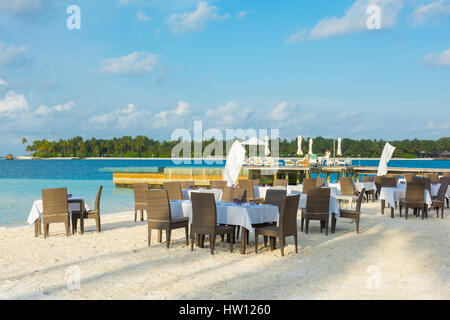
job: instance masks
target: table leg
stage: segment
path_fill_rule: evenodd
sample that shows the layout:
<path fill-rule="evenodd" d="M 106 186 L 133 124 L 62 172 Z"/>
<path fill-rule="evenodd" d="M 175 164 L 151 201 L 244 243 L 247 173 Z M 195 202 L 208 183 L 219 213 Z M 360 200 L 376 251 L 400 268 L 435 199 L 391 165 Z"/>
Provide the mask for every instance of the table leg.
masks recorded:
<path fill-rule="evenodd" d="M 245 254 L 246 248 L 246 241 L 247 237 L 246 236 L 247 232 L 249 232 L 246 228 L 242 227 L 240 228 L 242 229 L 241 236 L 241 254 Z"/>
<path fill-rule="evenodd" d="M 34 231 L 35 237 L 37 237 L 42 234 L 41 227 L 41 220 L 39 217 L 34 223 Z"/>
<path fill-rule="evenodd" d="M 394 207 L 391 207 L 391 218 L 394 218 Z"/>
<path fill-rule="evenodd" d="M 380 204 L 381 202 L 381 214 L 384 215 L 385 201 L 386 200 L 381 200 Z"/>

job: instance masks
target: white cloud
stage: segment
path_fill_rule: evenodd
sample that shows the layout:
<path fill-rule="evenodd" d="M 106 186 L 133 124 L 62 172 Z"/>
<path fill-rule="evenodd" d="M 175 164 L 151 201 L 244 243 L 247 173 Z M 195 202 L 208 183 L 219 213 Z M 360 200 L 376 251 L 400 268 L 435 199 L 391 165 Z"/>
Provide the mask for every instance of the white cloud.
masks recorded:
<path fill-rule="evenodd" d="M 6 87 L 7 83 L 7 82 L 0 78 L 0 85 L 5 85 Z"/>
<path fill-rule="evenodd" d="M 286 118 L 289 114 L 289 106 L 287 101 L 285 101 L 280 103 L 274 108 L 273 108 L 269 115 L 269 119 L 276 121 L 280 121 L 286 119 Z"/>
<path fill-rule="evenodd" d="M 111 112 L 103 114 L 92 116 L 89 120 L 90 122 L 99 124 L 101 126 L 105 129 L 110 127 L 110 123 L 115 123 L 115 127 L 121 130 L 128 128 L 130 124 L 139 121 L 147 119 L 150 115 L 149 111 L 143 110 L 138 110 L 133 103 L 129 103 L 126 108 L 121 109 L 117 109 Z"/>
<path fill-rule="evenodd" d="M 421 6 L 413 11 L 413 25 L 420 25 L 430 20 L 434 20 L 437 18 L 445 16 L 450 14 L 450 1 L 446 0 L 438 0 Z"/>
<path fill-rule="evenodd" d="M 441 53 L 431 53 L 426 55 L 423 59 L 423 60 L 427 65 L 437 67 L 450 67 L 450 49 L 448 49 Z"/>
<path fill-rule="evenodd" d="M 236 16 L 237 19 L 242 19 L 250 13 L 250 11 L 240 11 Z"/>
<path fill-rule="evenodd" d="M 366 22 L 369 16 L 366 12 L 367 8 L 371 5 L 378 5 L 381 9 L 381 26 L 383 29 L 393 27 L 396 23 L 398 14 L 403 7 L 402 0 L 356 0 L 353 4 L 345 13 L 343 17 L 326 17 L 318 22 L 311 30 L 305 28 L 300 31 L 289 36 L 286 42 L 289 43 L 293 43 L 302 41 L 322 39 L 330 37 L 359 32 L 367 30 Z"/>
<path fill-rule="evenodd" d="M 59 112 L 65 111 L 69 111 L 75 105 L 74 101 L 73 101 L 66 102 L 68 103 L 52 106 L 54 107 L 49 107 L 45 105 L 41 105 L 36 109 L 34 113 L 38 115 L 46 115 L 54 111 Z"/>
<path fill-rule="evenodd" d="M 154 123 L 154 127 L 159 128 L 164 127 L 170 124 L 174 124 L 176 123 L 180 120 L 184 118 L 184 116 L 188 113 L 190 108 L 188 103 L 182 100 L 180 100 L 175 108 L 171 110 L 165 110 L 158 113 L 154 116 L 155 119 Z"/>
<path fill-rule="evenodd" d="M 8 47 L 6 43 L 2 42 L 0 42 L 0 66 L 7 66 L 12 64 L 20 60 L 21 56 L 28 51 L 28 47 L 24 46 L 17 47 L 13 45 Z"/>
<path fill-rule="evenodd" d="M 216 109 L 210 109 L 206 111 L 206 115 L 208 116 L 210 120 L 220 126 L 225 126 L 234 127 L 241 123 L 245 123 L 252 111 L 251 109 L 240 106 L 236 101 L 230 101 Z"/>
<path fill-rule="evenodd" d="M 5 97 L 2 101 L 0 98 L 0 115 L 5 115 L 10 118 L 14 118 L 17 113 L 28 111 L 29 108 L 27 100 L 23 94 L 15 94 L 12 90 L 5 94 Z"/>
<path fill-rule="evenodd" d="M 137 14 L 137 18 L 142 21 L 147 22 L 151 20 L 150 17 L 147 16 L 144 12 L 140 11 Z"/>
<path fill-rule="evenodd" d="M 207 23 L 211 21 L 222 21 L 227 18 L 229 18 L 228 14 L 223 15 L 219 15 L 219 8 L 214 6 L 210 6 L 206 1 L 203 1 L 198 3 L 196 10 L 193 12 L 188 12 L 180 14 L 172 14 L 167 22 L 173 33 L 178 34 L 200 31 L 204 29 Z"/>
<path fill-rule="evenodd" d="M 39 11 L 42 7 L 42 1 L 40 0 L 15 0 L 9 1 L 4 0 L 0 1 L 0 12 L 21 13 L 23 13 L 35 11 Z"/>
<path fill-rule="evenodd" d="M 106 73 L 113 74 L 129 75 L 134 76 L 148 74 L 152 72 L 158 63 L 159 56 L 151 53 L 143 52 L 137 52 L 137 51 L 125 56 L 120 58 L 116 58 L 103 60 L 99 63 L 102 65 L 102 71 Z"/>

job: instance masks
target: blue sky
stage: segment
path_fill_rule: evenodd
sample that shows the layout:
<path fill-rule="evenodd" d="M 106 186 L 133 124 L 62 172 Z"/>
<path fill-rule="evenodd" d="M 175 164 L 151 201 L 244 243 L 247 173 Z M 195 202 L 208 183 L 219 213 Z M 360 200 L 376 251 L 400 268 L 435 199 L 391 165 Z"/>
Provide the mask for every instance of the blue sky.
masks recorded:
<path fill-rule="evenodd" d="M 70 1 L 52 0 L 0 0 L 0 153 L 24 153 L 20 140 L 67 138 L 76 135 L 101 138 L 140 134 L 159 139 L 170 139 L 172 131 L 177 128 L 191 129 L 195 120 L 202 120 L 204 128 L 231 128 L 280 129 L 281 138 L 292 138 L 298 135 L 309 136 L 398 139 L 409 138 L 437 138 L 450 135 L 450 0 L 394 0 L 286 1 L 282 3 L 273 1 L 113 0 Z M 381 8 L 381 30 L 368 30 L 366 8 L 373 3 Z M 81 8 L 81 30 L 70 30 L 66 27 L 67 9 L 72 4 Z"/>

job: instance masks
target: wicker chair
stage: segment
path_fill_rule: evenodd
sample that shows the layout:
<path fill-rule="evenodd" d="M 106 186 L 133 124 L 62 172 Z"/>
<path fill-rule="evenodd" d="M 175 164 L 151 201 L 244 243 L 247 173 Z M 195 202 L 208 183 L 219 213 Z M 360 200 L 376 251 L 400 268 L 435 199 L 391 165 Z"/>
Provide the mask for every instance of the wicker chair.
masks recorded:
<path fill-rule="evenodd" d="M 373 202 L 374 200 L 375 202 L 375 194 L 376 190 L 367 190 L 365 191 L 367 202 L 369 202 L 369 198 L 371 197 Z M 362 178 L 362 182 L 375 182 L 375 176 L 363 176 Z"/>
<path fill-rule="evenodd" d="M 434 173 L 426 173 L 425 175 L 424 173 L 424 178 L 425 178 L 429 179 L 431 184 L 435 184 L 439 183 L 439 175 Z"/>
<path fill-rule="evenodd" d="M 273 205 L 278 207 L 279 211 L 280 212 L 281 212 L 281 208 L 287 194 L 287 190 L 283 190 L 269 189 L 266 193 L 266 198 L 265 196 L 264 204 L 268 204 Z"/>
<path fill-rule="evenodd" d="M 415 177 L 417 176 L 413 173 L 405 173 L 403 176 L 405 179 L 407 183 L 412 182 L 414 178 Z"/>
<path fill-rule="evenodd" d="M 167 192 L 166 190 L 148 190 L 145 194 L 148 211 L 147 219 L 148 221 L 148 247 L 151 243 L 151 235 L 152 229 L 158 229 L 158 242 L 162 243 L 162 230 L 166 230 L 166 235 L 167 249 L 170 245 L 171 235 L 171 230 L 181 228 L 185 228 L 186 240 L 186 245 L 189 245 L 188 234 L 189 218 L 185 217 L 174 219 L 172 219 L 170 205 Z"/>
<path fill-rule="evenodd" d="M 308 191 L 307 198 L 307 205 L 306 210 L 302 210 L 301 225 L 301 231 L 303 231 L 303 225 L 305 220 L 306 226 L 305 232 L 308 234 L 309 224 L 310 220 L 320 220 L 320 231 L 322 232 L 323 228 L 327 229 L 326 230 L 326 235 L 328 235 L 329 216 L 330 188 L 316 188 Z"/>
<path fill-rule="evenodd" d="M 222 189 L 222 194 L 221 201 L 224 202 L 233 202 L 234 190 L 236 189 L 233 187 L 229 187 L 227 186 Z"/>
<path fill-rule="evenodd" d="M 298 254 L 298 244 L 297 221 L 297 214 L 300 196 L 300 195 L 286 196 L 281 207 L 280 216 L 279 227 L 273 225 L 271 226 L 267 226 L 259 227 L 255 229 L 255 254 L 258 250 L 258 238 L 260 234 L 266 237 L 270 237 L 271 241 L 271 250 L 275 249 L 275 245 L 276 237 L 278 237 L 280 242 L 281 255 L 284 256 L 285 237 L 290 236 L 294 236 L 295 250 Z"/>
<path fill-rule="evenodd" d="M 134 183 L 133 186 L 135 204 L 134 217 L 135 223 L 137 220 L 137 213 L 139 210 L 140 214 L 140 220 L 142 221 L 144 220 L 144 216 L 143 212 L 147 209 L 147 206 L 145 197 L 145 193 L 149 188 L 148 183 Z"/>
<path fill-rule="evenodd" d="M 180 185 L 181 189 L 192 189 L 194 186 L 194 181 L 180 181 Z"/>
<path fill-rule="evenodd" d="M 302 193 L 304 194 L 308 194 L 309 190 L 314 189 L 317 187 L 317 183 L 316 178 L 312 178 L 308 179 L 304 179 L 303 182 L 303 186 Z"/>
<path fill-rule="evenodd" d="M 360 217 L 361 210 L 361 206 L 363 199 L 364 194 L 365 192 L 365 188 L 363 188 L 360 193 L 358 197 L 355 210 L 341 209 L 339 210 L 340 218 L 344 218 L 355 219 L 356 228 L 356 232 L 359 233 Z M 337 219 L 333 213 L 332 222 L 332 227 L 331 225 L 332 232 L 334 232 L 336 227 L 336 223 Z"/>
<path fill-rule="evenodd" d="M 261 203 L 265 200 L 262 198 L 255 198 L 254 195 L 254 182 L 251 180 L 243 180 L 239 182 L 239 189 L 245 190 L 245 202 L 248 202 L 253 200 L 256 203 Z"/>
<path fill-rule="evenodd" d="M 355 196 L 355 188 L 353 183 L 353 179 L 350 177 L 341 177 L 339 180 L 340 185 L 341 189 L 341 193 L 342 195 L 346 195 Z"/>
<path fill-rule="evenodd" d="M 253 186 L 259 186 L 260 182 L 260 179 L 251 179 L 251 180 L 253 184 Z"/>
<path fill-rule="evenodd" d="M 422 219 L 424 219 L 425 209 L 426 211 L 426 205 L 424 202 L 424 197 L 425 187 L 423 182 L 419 181 L 414 181 L 407 184 L 405 198 L 400 199 L 399 204 L 400 216 L 401 218 L 403 206 L 405 209 L 405 219 L 409 218 L 408 217 L 408 209 L 413 208 L 416 216 L 418 214 L 417 210 L 422 210 Z"/>
<path fill-rule="evenodd" d="M 445 197 L 449 183 L 446 181 L 442 181 L 436 198 L 432 200 L 432 204 L 436 211 L 436 214 L 438 218 L 439 216 L 439 209 L 441 209 L 441 218 L 443 219 L 444 214 L 445 202 Z"/>
<path fill-rule="evenodd" d="M 241 201 L 245 201 L 246 195 L 246 190 L 244 189 L 238 188 L 234 188 L 233 193 L 233 200 L 236 199 Z"/>
<path fill-rule="evenodd" d="M 380 195 L 381 187 L 382 187 L 381 184 L 381 180 L 383 176 L 376 176 L 375 179 L 376 190 L 375 195 L 376 199 L 378 199 Z"/>
<path fill-rule="evenodd" d="M 52 223 L 64 223 L 66 231 L 66 236 L 69 236 L 70 232 L 70 220 L 68 208 L 67 189 L 65 188 L 59 188 L 55 189 L 42 189 L 43 211 L 43 218 L 44 234 L 44 238 L 47 238 L 49 231 L 49 225 Z"/>
<path fill-rule="evenodd" d="M 450 186 L 450 177 L 448 177 L 444 176 L 440 178 L 440 183 L 443 184 L 441 183 L 447 182 Z M 444 195 L 444 199 L 446 200 L 447 204 L 447 208 L 449 208 L 450 206 L 450 199 L 445 197 Z"/>
<path fill-rule="evenodd" d="M 176 181 L 172 181 L 174 182 L 164 182 L 163 185 L 164 190 L 168 191 L 167 192 L 168 197 L 170 201 L 175 200 L 182 200 L 182 190 L 180 182 Z"/>
<path fill-rule="evenodd" d="M 211 180 L 210 183 L 210 188 L 213 189 L 222 189 L 223 191 L 223 188 L 227 187 L 227 182 L 223 180 Z"/>
<path fill-rule="evenodd" d="M 277 179 L 273 181 L 273 187 L 283 187 L 287 188 L 288 184 L 288 180 L 284 179 Z"/>
<path fill-rule="evenodd" d="M 95 203 L 95 209 L 93 210 L 85 211 L 84 208 L 79 208 L 82 210 L 80 211 L 72 211 L 71 216 L 72 214 L 72 235 L 73 233 L 74 235 L 77 230 L 77 220 L 80 219 L 80 230 L 82 235 L 84 232 L 84 219 L 95 219 L 96 225 L 96 230 L 97 232 L 101 232 L 100 209 L 100 203 L 103 186 L 100 186 L 97 193 Z M 83 219 L 80 218 L 83 217 Z"/>
<path fill-rule="evenodd" d="M 325 178 L 317 177 L 316 180 L 316 186 L 317 188 L 321 188 L 321 187 L 325 186 Z"/>
<path fill-rule="evenodd" d="M 215 199 L 213 194 L 209 193 L 192 193 L 191 197 L 192 203 L 192 213 L 191 236 L 191 251 L 193 251 L 194 243 L 194 235 L 203 236 L 207 234 L 209 237 L 211 254 L 214 254 L 216 236 L 226 234 L 232 239 L 234 239 L 235 228 L 232 226 L 217 225 L 217 216 Z M 233 252 L 233 241 L 230 241 L 230 251 Z M 201 247 L 203 247 L 203 241 L 201 241 Z"/>

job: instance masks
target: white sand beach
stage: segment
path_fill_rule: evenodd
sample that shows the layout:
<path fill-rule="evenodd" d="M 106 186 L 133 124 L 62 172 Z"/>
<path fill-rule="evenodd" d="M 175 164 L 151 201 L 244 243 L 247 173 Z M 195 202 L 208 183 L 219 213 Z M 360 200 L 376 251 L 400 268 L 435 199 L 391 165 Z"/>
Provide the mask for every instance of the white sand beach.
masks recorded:
<path fill-rule="evenodd" d="M 203 249 L 195 247 L 193 252 L 185 245 L 184 230 L 173 231 L 171 248 L 156 242 L 156 231 L 153 232 L 152 246 L 147 247 L 147 222 L 134 223 L 132 212 L 102 216 L 102 233 L 96 233 L 94 222 L 87 221 L 85 235 L 64 236 L 63 225 L 51 225 L 49 238 L 35 238 L 32 227 L 0 228 L 1 253 L 0 258 L 0 299 L 263 299 L 450 299 L 449 209 L 445 209 L 447 217 L 437 219 L 434 210 L 425 221 L 411 215 L 407 221 L 397 215 L 393 220 L 389 214 L 381 216 L 378 202 L 362 205 L 361 234 L 356 234 L 354 224 L 347 220 L 338 220 L 336 233 L 327 235 L 319 232 L 318 222 L 312 222 L 309 234 L 299 233 L 299 254 L 295 253 L 292 238 L 288 238 L 285 257 L 281 257 L 279 249 L 271 252 L 269 248 L 263 248 L 260 239 L 260 252 L 255 254 L 252 239 L 246 255 L 240 255 L 238 242 L 233 253 L 229 253 L 228 244 L 219 242 L 213 256 L 207 247 Z M 80 271 L 81 281 L 79 287 L 70 281 Z"/>

